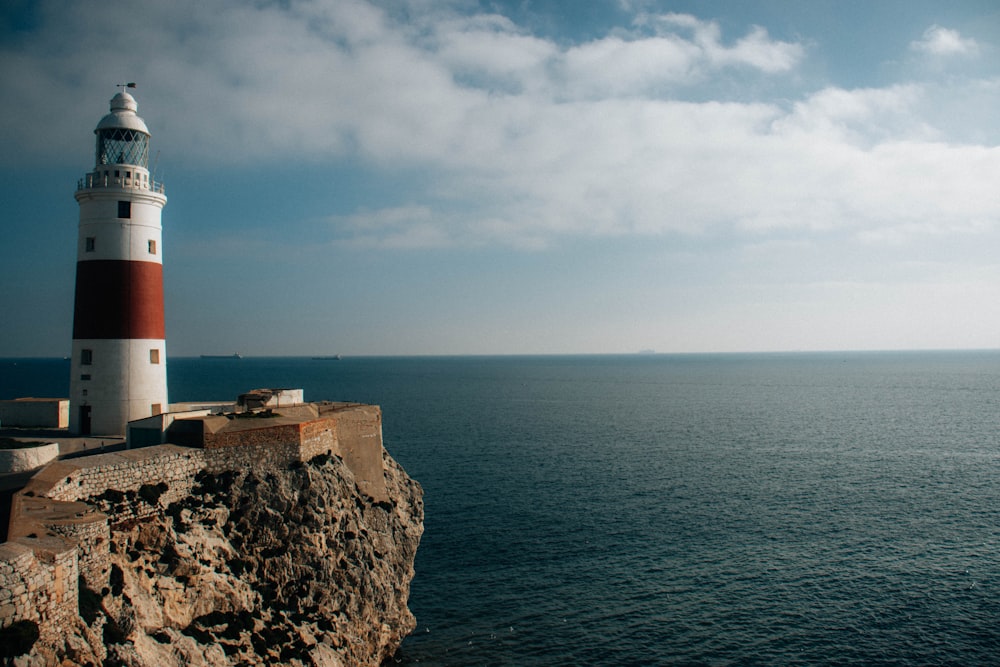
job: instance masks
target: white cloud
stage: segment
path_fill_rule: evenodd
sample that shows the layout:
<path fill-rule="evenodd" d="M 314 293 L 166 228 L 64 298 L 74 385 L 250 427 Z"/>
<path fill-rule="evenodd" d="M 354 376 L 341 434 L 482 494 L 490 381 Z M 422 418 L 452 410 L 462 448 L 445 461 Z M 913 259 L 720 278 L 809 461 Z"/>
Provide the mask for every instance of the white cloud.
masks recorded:
<path fill-rule="evenodd" d="M 285 155 L 323 159 L 357 151 L 374 159 L 421 160 L 437 157 L 436 145 L 452 152 L 451 141 L 466 141 L 470 110 L 480 110 L 490 95 L 525 95 L 545 103 L 560 99 L 662 96 L 670 86 L 693 83 L 715 70 L 738 66 L 769 73 L 792 67 L 801 54 L 800 46 L 769 41 L 762 30 L 754 30 L 731 46 L 723 44 L 714 24 L 674 15 L 664 16 L 654 35 L 612 36 L 566 47 L 525 33 L 508 19 L 495 15 L 417 15 L 400 25 L 375 6 L 360 0 L 302 2 L 253 6 L 233 1 L 208 4 L 192 0 L 142 5 L 142 12 L 120 2 L 77 3 L 52 0 L 41 4 L 41 29 L 0 53 L 0 82 L 17 103 L 1 111 L 5 138 L 14 147 L 32 135 L 37 117 L 50 117 L 47 146 L 32 141 L 30 153 L 45 160 L 44 150 L 62 151 L 75 144 L 86 118 L 55 121 L 83 102 L 103 105 L 113 81 L 138 80 L 140 109 L 157 129 L 157 138 L 201 161 L 245 161 Z M 668 31 L 671 24 L 694 30 L 694 38 Z"/>
<path fill-rule="evenodd" d="M 698 83 L 713 73 L 726 68 L 745 68 L 771 74 L 790 71 L 801 61 L 805 51 L 800 44 L 772 41 L 764 29 L 756 27 L 730 47 L 723 43 L 718 25 L 683 14 L 641 14 L 635 20 L 637 31 L 630 33 L 621 32 L 568 48 L 560 59 L 566 90 L 572 96 L 592 97 L 623 96 L 664 97 L 664 93 L 678 86 Z M 652 36 L 644 33 L 647 28 L 652 29 Z"/>
<path fill-rule="evenodd" d="M 368 165 L 415 168 L 427 176 L 427 192 L 381 211 L 378 203 L 336 222 L 341 232 L 360 242 L 404 246 L 497 243 L 536 248 L 564 236 L 708 234 L 731 229 L 756 237 L 779 230 L 845 230 L 869 241 L 940 228 L 963 230 L 994 226 L 1000 221 L 1000 202 L 991 189 L 1000 181 L 1000 149 L 952 142 L 945 119 L 929 120 L 937 91 L 918 82 L 875 89 L 825 88 L 790 102 L 682 101 L 669 93 L 734 69 L 757 76 L 782 76 L 805 58 L 802 45 L 772 40 L 762 28 L 753 28 L 733 43 L 723 41 L 718 25 L 686 14 L 638 15 L 634 29 L 567 46 L 529 34 L 502 15 L 411 15 L 404 24 L 363 0 L 250 6 L 237 2 L 205 3 L 189 0 L 153 5 L 144 13 L 122 12 L 116 3 L 68 3 L 48 2 L 40 31 L 2 59 L 0 83 L 17 103 L 0 110 L 8 164 L 15 159 L 85 161 L 95 116 L 77 110 L 103 107 L 115 80 L 138 80 L 140 109 L 153 129 L 156 145 L 170 148 L 175 163 L 207 167 L 257 163 L 287 168 L 363 159 Z M 936 27 L 925 34 L 926 49 L 971 48 L 975 43 Z M 981 99 L 992 87 L 973 81 L 946 89 L 954 105 L 974 88 Z M 79 154 L 66 155 L 66 146 L 80 146 Z"/>
<path fill-rule="evenodd" d="M 478 15 L 471 17 L 455 18 L 435 24 L 431 46 L 442 64 L 460 80 L 474 87 L 488 89 L 498 88 L 500 92 L 518 93 L 543 89 L 547 75 L 545 69 L 559 51 L 553 43 L 524 33 L 507 18 L 497 15 Z"/>
<path fill-rule="evenodd" d="M 732 46 L 724 46 L 719 25 L 711 21 L 703 21 L 692 15 L 669 13 L 660 15 L 641 14 L 635 19 L 638 26 L 651 25 L 659 37 L 676 38 L 676 27 L 693 33 L 692 43 L 698 47 L 700 56 L 713 67 L 746 66 L 769 73 L 786 72 L 797 66 L 806 53 L 801 44 L 777 41 L 772 40 L 764 27 L 755 26 Z"/>
<path fill-rule="evenodd" d="M 877 89 L 857 89 L 825 88 L 795 103 L 791 111 L 776 122 L 776 127 L 784 132 L 800 133 L 814 137 L 843 142 L 853 145 L 872 145 L 882 140 L 903 137 L 933 138 L 935 133 L 916 113 L 918 106 L 923 100 L 924 90 L 921 86 L 910 84 Z"/>
<path fill-rule="evenodd" d="M 932 24 L 924 33 L 921 39 L 911 42 L 910 49 L 934 56 L 942 56 L 961 55 L 970 56 L 977 55 L 979 51 L 979 46 L 973 38 L 963 38 L 958 31 Z"/>

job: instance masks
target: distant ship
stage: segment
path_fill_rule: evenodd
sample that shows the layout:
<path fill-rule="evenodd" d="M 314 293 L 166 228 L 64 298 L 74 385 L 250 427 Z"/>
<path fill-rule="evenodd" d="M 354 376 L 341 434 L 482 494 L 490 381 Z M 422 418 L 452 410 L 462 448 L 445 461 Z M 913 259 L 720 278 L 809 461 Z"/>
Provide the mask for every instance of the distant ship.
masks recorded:
<path fill-rule="evenodd" d="M 342 358 L 340 354 L 329 356 L 320 356 L 312 357 L 312 360 L 335 360 L 339 361 Z"/>
<path fill-rule="evenodd" d="M 241 354 L 235 353 L 231 355 L 201 355 L 201 359 L 242 359 Z"/>

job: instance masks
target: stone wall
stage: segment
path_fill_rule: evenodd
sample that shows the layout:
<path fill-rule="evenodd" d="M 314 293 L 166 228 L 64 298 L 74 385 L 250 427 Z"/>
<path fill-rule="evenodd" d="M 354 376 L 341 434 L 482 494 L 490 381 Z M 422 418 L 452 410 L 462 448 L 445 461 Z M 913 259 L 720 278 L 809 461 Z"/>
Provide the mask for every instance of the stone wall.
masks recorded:
<path fill-rule="evenodd" d="M 17 621 L 25 620 L 37 623 L 40 631 L 40 641 L 54 641 L 77 613 L 79 588 L 78 554 L 75 543 L 58 537 L 37 536 L 24 538 L 17 543 L 9 542 L 0 545 L 0 627 L 6 627 Z"/>
<path fill-rule="evenodd" d="M 184 490 L 182 481 L 188 479 L 205 466 L 202 452 L 172 445 L 162 446 L 95 455 L 51 464 L 43 473 L 54 473 L 36 475 L 24 489 L 54 500 L 73 501 L 96 496 L 110 489 L 122 492 L 137 491 L 143 484 L 164 482 L 177 489 L 176 494 L 185 493 L 190 490 L 190 482 Z M 123 520 L 143 517 L 142 508 L 137 508 L 138 515 L 131 517 L 123 517 Z"/>
<path fill-rule="evenodd" d="M 361 492 L 377 500 L 387 500 L 382 454 L 381 413 L 377 406 L 351 406 L 296 424 L 279 424 L 205 436 L 205 449 L 163 445 L 52 462 L 40 471 L 13 497 L 9 531 L 10 541 L 0 546 L 0 629 L 22 619 L 37 622 L 52 638 L 65 619 L 78 617 L 80 578 L 93 588 L 106 581 L 110 527 L 129 524 L 161 512 L 168 505 L 191 495 L 198 472 L 217 474 L 224 471 L 250 468 L 260 470 L 282 468 L 328 453 L 340 456 L 354 475 Z M 85 502 L 99 498 L 114 509 L 113 515 L 103 514 Z"/>

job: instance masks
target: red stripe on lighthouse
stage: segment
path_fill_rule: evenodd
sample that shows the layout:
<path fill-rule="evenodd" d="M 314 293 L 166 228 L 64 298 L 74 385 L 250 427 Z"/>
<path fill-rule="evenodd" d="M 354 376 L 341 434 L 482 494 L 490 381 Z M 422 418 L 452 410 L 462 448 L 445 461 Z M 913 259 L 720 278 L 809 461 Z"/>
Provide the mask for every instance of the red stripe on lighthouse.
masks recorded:
<path fill-rule="evenodd" d="M 165 339 L 162 265 L 158 263 L 115 260 L 92 260 L 78 262 L 77 267 L 73 339 Z"/>

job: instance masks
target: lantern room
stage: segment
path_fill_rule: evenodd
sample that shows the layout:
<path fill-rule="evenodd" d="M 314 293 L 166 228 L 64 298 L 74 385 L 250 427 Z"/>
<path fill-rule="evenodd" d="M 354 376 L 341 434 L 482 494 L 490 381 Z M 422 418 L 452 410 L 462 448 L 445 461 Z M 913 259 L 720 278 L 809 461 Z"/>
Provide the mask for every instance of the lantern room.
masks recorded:
<path fill-rule="evenodd" d="M 103 117 L 94 131 L 97 137 L 96 152 L 96 162 L 98 166 L 112 164 L 119 164 L 137 166 L 148 169 L 149 147 L 149 132 L 143 120 L 136 114 L 137 106 L 135 99 L 126 92 L 122 91 L 115 95 L 110 104 L 110 113 Z"/>

